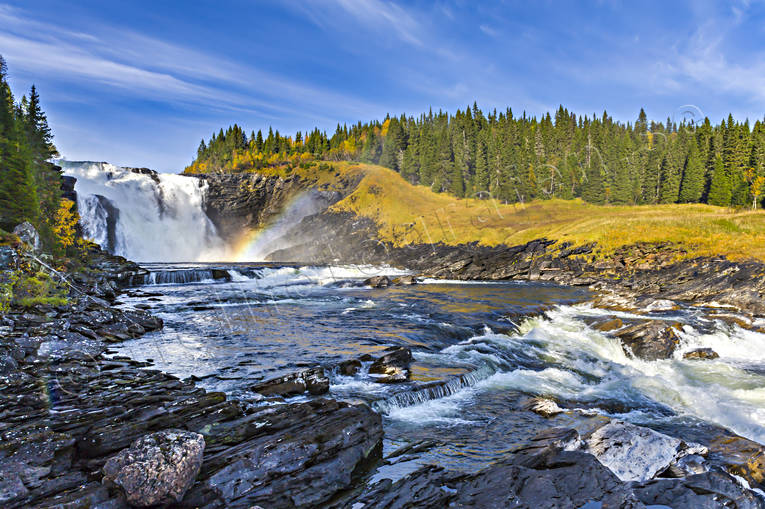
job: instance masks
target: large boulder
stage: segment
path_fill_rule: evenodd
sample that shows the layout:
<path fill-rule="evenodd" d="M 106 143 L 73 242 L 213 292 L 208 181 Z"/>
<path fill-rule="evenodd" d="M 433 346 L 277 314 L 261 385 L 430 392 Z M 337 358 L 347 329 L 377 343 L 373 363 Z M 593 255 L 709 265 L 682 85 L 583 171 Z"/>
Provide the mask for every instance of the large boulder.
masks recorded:
<path fill-rule="evenodd" d="M 649 361 L 671 358 L 679 343 L 680 339 L 677 333 L 681 327 L 677 324 L 668 325 L 665 321 L 651 320 L 635 324 L 617 331 L 615 335 L 621 340 L 624 351 L 640 359 Z"/>
<path fill-rule="evenodd" d="M 166 430 L 147 435 L 137 440 L 129 447 L 108 460 L 103 468 L 103 483 L 113 484 L 123 491 L 127 502 L 133 506 L 144 507 L 181 501 L 184 495 L 194 482 L 199 472 L 202 462 L 205 443 L 203 436 L 197 433 L 178 430 Z"/>
<path fill-rule="evenodd" d="M 666 470 L 684 456 L 693 455 L 706 455 L 708 450 L 699 444 L 687 444 L 679 439 L 663 434 L 647 428 L 619 421 L 612 421 L 594 431 L 585 439 L 585 450 L 593 455 L 623 481 L 645 481 L 653 478 Z"/>
<path fill-rule="evenodd" d="M 18 236 L 21 241 L 32 247 L 35 251 L 39 251 L 41 248 L 41 243 L 39 234 L 32 224 L 26 221 L 14 227 L 13 233 Z"/>
<path fill-rule="evenodd" d="M 563 412 L 563 409 L 559 407 L 557 403 L 551 399 L 536 397 L 526 401 L 522 404 L 522 408 L 533 412 L 546 418 L 548 418 Z"/>
<path fill-rule="evenodd" d="M 342 362 L 338 364 L 337 368 L 339 373 L 346 376 L 353 376 L 361 369 L 362 365 L 361 361 L 357 359 L 350 359 Z"/>

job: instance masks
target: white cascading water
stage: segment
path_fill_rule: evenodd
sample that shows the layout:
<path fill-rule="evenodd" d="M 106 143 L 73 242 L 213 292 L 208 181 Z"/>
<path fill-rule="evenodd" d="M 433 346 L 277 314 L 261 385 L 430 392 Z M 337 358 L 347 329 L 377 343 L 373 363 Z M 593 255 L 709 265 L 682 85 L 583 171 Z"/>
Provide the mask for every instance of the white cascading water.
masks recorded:
<path fill-rule="evenodd" d="M 416 353 L 415 358 L 441 358 L 445 366 L 468 360 L 483 369 L 441 387 L 398 395 L 377 404 L 377 408 L 395 419 L 414 422 L 464 423 L 462 407 L 480 392 L 512 390 L 569 401 L 593 402 L 613 400 L 636 405 L 650 401 L 667 406 L 681 416 L 693 416 L 728 428 L 738 434 L 761 443 L 765 442 L 765 334 L 718 323 L 712 333 L 702 333 L 686 325 L 681 333 L 680 347 L 671 359 L 652 361 L 636 359 L 626 355 L 618 339 L 591 328 L 580 319 L 582 315 L 635 317 L 627 313 L 616 313 L 583 305 L 559 307 L 546 313 L 545 317 L 532 318 L 522 323 L 519 334 L 509 335 L 495 333 L 488 329 L 482 334 L 448 347 L 438 353 Z M 544 362 L 548 366 L 543 370 L 513 367 L 512 352 L 520 352 Z M 711 348 L 720 355 L 719 359 L 700 361 L 683 359 L 684 352 L 703 347 Z M 642 410 L 634 410 L 617 416 L 640 424 L 655 422 L 658 417 Z"/>
<path fill-rule="evenodd" d="M 203 209 L 206 183 L 198 178 L 173 174 L 141 173 L 107 163 L 59 161 L 65 175 L 77 178 L 75 187 L 84 235 L 114 253 L 135 261 L 169 262 L 214 261 L 227 259 L 226 248 Z"/>

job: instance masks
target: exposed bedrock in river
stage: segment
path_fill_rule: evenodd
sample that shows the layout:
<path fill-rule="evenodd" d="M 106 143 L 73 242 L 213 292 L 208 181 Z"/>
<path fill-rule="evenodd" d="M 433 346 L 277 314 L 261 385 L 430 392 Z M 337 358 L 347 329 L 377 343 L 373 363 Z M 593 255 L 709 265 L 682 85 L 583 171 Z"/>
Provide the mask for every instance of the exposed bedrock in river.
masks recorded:
<path fill-rule="evenodd" d="M 379 507 L 397 508 L 414 507 L 437 508 L 448 507 L 525 508 L 600 507 L 636 509 L 663 503 L 676 509 L 719 508 L 723 507 L 762 508 L 765 504 L 757 495 L 745 489 L 730 475 L 719 472 L 692 474 L 682 478 L 642 479 L 626 482 L 594 456 L 578 449 L 578 434 L 573 430 L 557 428 L 542 431 L 526 446 L 516 449 L 504 459 L 476 473 L 467 475 L 448 471 L 438 466 L 426 466 L 395 482 L 384 480 L 368 487 L 353 500 L 355 509 Z M 612 443 L 646 466 L 645 459 L 638 457 L 652 448 L 661 455 L 673 451 L 673 445 L 648 440 L 642 447 L 635 443 Z M 652 432 L 638 429 L 637 435 Z M 619 468 L 631 467 L 620 463 Z"/>
<path fill-rule="evenodd" d="M 125 357 L 105 357 L 109 345 L 163 325 L 161 321 L 141 311 L 120 310 L 109 305 L 116 293 L 114 282 L 137 274 L 134 266 L 118 258 L 102 256 L 98 270 L 81 272 L 70 305 L 14 308 L 0 320 L 0 504 L 4 507 L 128 507 L 170 502 L 180 507 L 266 507 L 322 506 L 340 490 L 344 490 L 379 459 L 383 431 L 380 416 L 364 404 L 351 404 L 323 398 L 298 403 L 256 406 L 227 398 L 225 394 L 198 388 L 191 379 L 182 380 Z M 127 337 L 110 331 L 114 324 L 124 324 Z M 81 294 L 80 290 L 93 291 L 93 295 Z"/>

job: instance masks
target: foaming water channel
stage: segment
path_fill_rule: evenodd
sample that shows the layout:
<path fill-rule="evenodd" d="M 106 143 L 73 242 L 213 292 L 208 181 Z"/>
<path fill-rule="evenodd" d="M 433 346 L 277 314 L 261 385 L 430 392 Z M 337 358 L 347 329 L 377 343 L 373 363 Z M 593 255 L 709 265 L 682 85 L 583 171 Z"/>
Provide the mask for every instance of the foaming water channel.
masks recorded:
<path fill-rule="evenodd" d="M 141 360 L 152 359 L 156 367 L 184 378 L 193 374 L 204 388 L 223 391 L 258 405 L 264 402 L 248 389 L 258 381 L 319 364 L 330 369 L 332 397 L 367 402 L 384 415 L 386 454 L 410 443 L 431 444 L 412 464 L 396 463 L 386 475 L 401 475 L 420 463 L 433 462 L 458 470 L 472 471 L 498 459 L 545 427 L 558 425 L 587 426 L 568 413 L 547 421 L 534 413 L 517 411 L 528 396 L 550 396 L 566 406 L 628 420 L 696 441 L 711 427 L 724 427 L 753 440 L 765 443 L 765 335 L 706 320 L 692 309 L 647 315 L 683 324 L 680 347 L 672 359 L 649 362 L 626 356 L 618 340 L 587 325 L 593 319 L 616 314 L 580 304 L 587 296 L 586 290 L 539 283 L 502 282 L 470 283 L 428 281 L 424 284 L 373 289 L 362 284 L 370 276 L 402 274 L 386 267 L 320 267 L 272 264 L 164 264 L 148 266 L 151 274 L 123 298 L 124 306 L 148 309 L 165 320 L 165 329 L 120 345 L 119 352 Z M 355 376 L 343 376 L 332 368 L 342 361 L 380 352 L 390 346 L 409 346 L 414 356 L 410 382 L 384 385 L 368 374 L 368 361 Z M 703 362 L 682 359 L 684 351 L 711 346 L 721 357 Z"/>

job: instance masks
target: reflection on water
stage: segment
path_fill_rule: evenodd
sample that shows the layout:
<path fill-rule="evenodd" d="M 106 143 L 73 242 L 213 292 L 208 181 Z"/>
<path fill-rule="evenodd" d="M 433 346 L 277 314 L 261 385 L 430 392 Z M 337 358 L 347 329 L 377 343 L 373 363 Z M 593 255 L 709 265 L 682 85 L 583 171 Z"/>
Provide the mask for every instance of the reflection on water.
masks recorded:
<path fill-rule="evenodd" d="M 475 470 L 531 438 L 540 428 L 558 425 L 587 427 L 589 420 L 562 415 L 548 421 L 530 412 L 514 412 L 529 395 L 551 396 L 570 406 L 592 409 L 699 441 L 707 422 L 721 425 L 762 443 L 765 439 L 765 335 L 707 323 L 701 333 L 702 318 L 689 309 L 654 316 L 685 323 L 681 348 L 673 359 L 648 363 L 626 357 L 618 341 L 587 326 L 583 318 L 607 314 L 579 303 L 588 295 L 584 289 L 515 282 L 482 283 L 433 282 L 412 286 L 373 289 L 363 287 L 362 280 L 380 272 L 371 267 L 292 267 L 242 265 L 219 268 L 230 275 L 224 280 L 141 286 L 142 294 L 124 299 L 127 306 L 147 306 L 165 320 L 165 329 L 121 345 L 121 351 L 137 359 L 152 358 L 159 368 L 184 377 L 194 374 L 202 386 L 248 400 L 258 399 L 247 390 L 254 382 L 317 364 L 328 366 L 394 345 L 410 346 L 415 357 L 410 383 L 389 385 L 375 383 L 364 370 L 352 378 L 332 373 L 331 396 L 366 401 L 385 415 L 385 453 L 419 440 L 436 444 L 417 461 L 430 461 L 460 470 Z M 210 270 L 209 266 L 151 267 L 164 272 L 163 280 L 187 281 L 200 279 L 172 271 Z M 721 355 L 716 361 L 683 361 L 682 352 L 703 346 L 712 347 Z M 389 467 L 401 474 L 414 466 L 405 462 Z"/>

